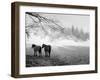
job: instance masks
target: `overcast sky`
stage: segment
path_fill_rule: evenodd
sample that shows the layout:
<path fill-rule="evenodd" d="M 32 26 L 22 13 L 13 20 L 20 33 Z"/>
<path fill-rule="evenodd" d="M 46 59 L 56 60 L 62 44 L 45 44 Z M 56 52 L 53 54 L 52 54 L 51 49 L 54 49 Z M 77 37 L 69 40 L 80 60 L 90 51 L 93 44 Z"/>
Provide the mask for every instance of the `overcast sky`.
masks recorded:
<path fill-rule="evenodd" d="M 38 13 L 41 15 L 48 18 L 58 20 L 60 23 L 60 25 L 67 28 L 68 27 L 72 27 L 72 25 L 79 28 L 79 29 L 83 29 L 85 32 L 89 32 L 90 22 L 90 16 L 88 15 L 82 15 L 68 14 L 51 14 L 47 13 L 49 14 L 45 13 Z"/>

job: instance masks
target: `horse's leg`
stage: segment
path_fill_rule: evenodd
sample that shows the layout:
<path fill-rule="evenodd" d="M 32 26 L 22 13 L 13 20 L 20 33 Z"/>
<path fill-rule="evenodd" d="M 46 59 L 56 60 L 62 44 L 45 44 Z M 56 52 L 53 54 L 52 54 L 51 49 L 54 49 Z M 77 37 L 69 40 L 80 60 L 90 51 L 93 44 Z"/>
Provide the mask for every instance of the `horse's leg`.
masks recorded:
<path fill-rule="evenodd" d="M 50 51 L 49 53 L 49 58 L 50 56 Z"/>
<path fill-rule="evenodd" d="M 33 55 L 34 57 L 34 53 L 33 51 Z"/>
<path fill-rule="evenodd" d="M 34 57 L 36 55 L 36 51 L 34 51 Z"/>
<path fill-rule="evenodd" d="M 42 55 L 41 48 L 39 51 L 39 57 L 43 56 Z"/>
<path fill-rule="evenodd" d="M 48 50 L 47 55 L 48 58 L 50 55 Z"/>
<path fill-rule="evenodd" d="M 50 57 L 50 51 L 48 49 L 48 57 Z"/>
<path fill-rule="evenodd" d="M 50 57 L 51 51 L 51 47 L 48 52 L 49 53 L 49 57 Z"/>
<path fill-rule="evenodd" d="M 43 56 L 42 55 L 40 51 L 39 53 L 39 57 Z"/>
<path fill-rule="evenodd" d="M 48 52 L 48 57 L 50 57 L 50 52 Z"/>
<path fill-rule="evenodd" d="M 37 52 L 38 51 L 34 50 L 34 56 L 37 56 Z"/>
<path fill-rule="evenodd" d="M 36 57 L 37 55 L 37 50 L 36 52 Z"/>
<path fill-rule="evenodd" d="M 39 51 L 39 57 L 43 56 L 42 55 L 41 51 L 40 53 Z"/>
<path fill-rule="evenodd" d="M 46 56 L 46 51 L 44 50 L 45 58 Z"/>
<path fill-rule="evenodd" d="M 45 51 L 45 57 L 47 57 L 47 51 Z"/>

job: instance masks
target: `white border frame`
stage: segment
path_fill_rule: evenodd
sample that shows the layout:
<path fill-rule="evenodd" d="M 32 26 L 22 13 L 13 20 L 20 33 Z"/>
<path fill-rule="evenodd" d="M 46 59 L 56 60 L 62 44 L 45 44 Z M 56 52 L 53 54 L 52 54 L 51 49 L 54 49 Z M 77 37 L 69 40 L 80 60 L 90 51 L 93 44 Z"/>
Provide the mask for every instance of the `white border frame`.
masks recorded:
<path fill-rule="evenodd" d="M 94 35 L 95 31 L 95 10 L 79 9 L 63 8 L 45 7 L 29 6 L 20 6 L 19 9 L 20 10 L 19 13 L 20 11 L 19 15 L 20 13 L 19 19 L 20 23 L 19 26 L 20 30 L 19 28 L 20 32 L 20 38 L 18 39 L 20 39 L 19 43 L 20 41 L 19 46 L 20 44 L 19 50 L 20 48 L 19 55 L 19 61 L 20 59 L 19 64 L 20 65 L 19 68 L 20 69 L 19 72 L 20 70 L 19 74 L 33 74 L 48 73 L 63 72 L 71 72 L 80 71 L 84 71 L 95 70 L 95 33 Z M 33 11 L 35 12 L 56 13 L 73 14 L 86 14 L 90 15 L 90 27 L 91 25 L 90 30 L 90 64 L 88 65 L 79 65 L 63 66 L 57 66 L 37 67 L 26 68 L 25 63 L 25 12 L 33 12 Z"/>

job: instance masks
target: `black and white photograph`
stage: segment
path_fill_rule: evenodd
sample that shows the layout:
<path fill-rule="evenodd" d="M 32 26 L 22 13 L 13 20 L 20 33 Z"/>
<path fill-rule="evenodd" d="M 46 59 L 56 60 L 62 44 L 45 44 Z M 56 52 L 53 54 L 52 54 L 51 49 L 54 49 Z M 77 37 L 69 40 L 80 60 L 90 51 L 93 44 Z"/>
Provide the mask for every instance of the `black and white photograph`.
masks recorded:
<path fill-rule="evenodd" d="M 16 2 L 12 3 L 12 54 L 11 58 L 12 64 L 12 76 L 17 78 L 22 77 L 33 77 L 48 76 L 65 75 L 78 74 L 93 73 L 97 73 L 97 23 L 97 7 L 93 6 L 70 5 L 47 4 L 41 3 L 37 3 L 19 2 Z"/>
<path fill-rule="evenodd" d="M 90 64 L 90 15 L 86 14 L 76 14 L 52 13 L 34 12 L 25 12 L 25 43 L 26 63 L 26 67 L 31 67 L 56 66 L 62 66 L 79 65 L 83 65 Z"/>

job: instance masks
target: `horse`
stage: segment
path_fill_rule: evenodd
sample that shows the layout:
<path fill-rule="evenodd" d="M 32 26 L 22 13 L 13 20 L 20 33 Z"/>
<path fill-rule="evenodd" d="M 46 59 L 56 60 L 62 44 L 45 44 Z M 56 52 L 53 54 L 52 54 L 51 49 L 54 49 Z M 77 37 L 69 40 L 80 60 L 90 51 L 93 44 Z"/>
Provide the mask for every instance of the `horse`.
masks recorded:
<path fill-rule="evenodd" d="M 32 43 L 32 47 L 34 50 L 34 56 L 37 56 L 38 52 L 40 57 L 41 56 L 42 56 L 41 50 L 41 46 L 33 44 Z"/>
<path fill-rule="evenodd" d="M 51 45 L 42 44 L 42 48 L 44 48 L 45 53 L 45 57 L 50 57 L 51 51 Z"/>

